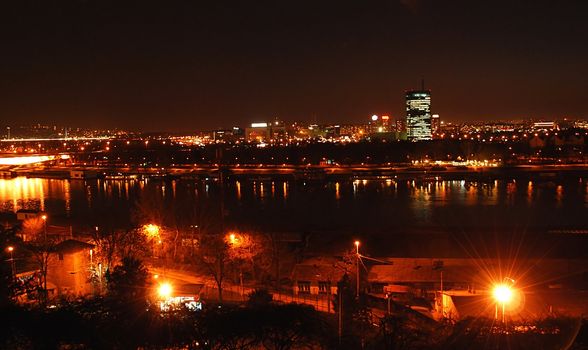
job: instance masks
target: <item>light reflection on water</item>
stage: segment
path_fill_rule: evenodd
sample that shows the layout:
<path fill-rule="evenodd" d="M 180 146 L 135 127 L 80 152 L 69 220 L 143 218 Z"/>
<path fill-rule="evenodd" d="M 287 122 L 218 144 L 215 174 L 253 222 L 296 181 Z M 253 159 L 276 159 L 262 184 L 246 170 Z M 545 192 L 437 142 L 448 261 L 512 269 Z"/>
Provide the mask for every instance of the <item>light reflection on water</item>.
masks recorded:
<path fill-rule="evenodd" d="M 433 225 L 445 222 L 448 218 L 455 222 L 470 220 L 481 225 L 488 222 L 510 224 L 523 217 L 527 222 L 549 225 L 557 223 L 581 224 L 582 218 L 588 216 L 588 182 L 578 179 L 564 183 L 496 180 L 485 182 L 455 181 L 399 181 L 388 179 L 382 181 L 362 180 L 301 184 L 287 181 L 241 181 L 227 182 L 225 193 L 227 206 L 235 206 L 232 211 L 236 220 L 253 220 L 262 212 L 272 213 L 283 225 L 306 220 L 313 222 L 324 221 L 333 225 L 349 225 L 353 223 L 370 226 L 397 224 Z M 120 216 L 130 216 L 135 204 L 144 194 L 149 193 L 165 202 L 181 199 L 181 203 L 192 203 L 196 200 L 211 201 L 219 197 L 218 183 L 194 180 L 157 181 L 153 180 L 93 180 L 89 181 L 45 179 L 29 179 L 21 177 L 10 179 L 0 179 L 0 211 L 15 212 L 20 209 L 33 209 L 44 210 L 73 219 L 86 217 L 96 210 L 102 212 L 117 211 Z"/>

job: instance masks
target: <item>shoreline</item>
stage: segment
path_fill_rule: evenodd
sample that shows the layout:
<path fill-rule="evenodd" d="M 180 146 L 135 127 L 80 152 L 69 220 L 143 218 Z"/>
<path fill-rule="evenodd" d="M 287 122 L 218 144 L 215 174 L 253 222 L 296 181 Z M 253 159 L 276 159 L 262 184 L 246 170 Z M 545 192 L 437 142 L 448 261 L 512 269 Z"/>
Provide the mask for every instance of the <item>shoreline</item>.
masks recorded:
<path fill-rule="evenodd" d="M 560 165 L 530 165 L 474 167 L 470 166 L 393 166 L 371 165 L 343 166 L 297 165 L 270 166 L 264 165 L 241 166 L 221 165 L 181 166 L 164 168 L 93 166 L 57 166 L 38 168 L 22 168 L 2 171 L 0 177 L 9 178 L 24 176 L 28 178 L 76 179 L 102 178 L 107 179 L 158 178 L 183 179 L 218 179 L 220 174 L 227 179 L 267 181 L 278 180 L 323 181 L 367 180 L 411 180 L 429 182 L 447 180 L 486 181 L 496 179 L 516 179 L 543 180 L 547 181 L 573 177 L 588 177 L 588 164 L 564 164 Z"/>

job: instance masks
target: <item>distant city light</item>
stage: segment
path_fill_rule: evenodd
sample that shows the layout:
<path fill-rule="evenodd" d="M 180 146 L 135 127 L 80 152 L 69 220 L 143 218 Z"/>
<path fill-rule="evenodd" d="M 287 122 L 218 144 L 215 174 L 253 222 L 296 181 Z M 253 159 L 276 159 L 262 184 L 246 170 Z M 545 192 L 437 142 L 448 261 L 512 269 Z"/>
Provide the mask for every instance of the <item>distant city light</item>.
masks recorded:
<path fill-rule="evenodd" d="M 252 123 L 251 126 L 253 128 L 265 128 L 269 125 L 265 122 L 261 122 L 259 123 Z"/>

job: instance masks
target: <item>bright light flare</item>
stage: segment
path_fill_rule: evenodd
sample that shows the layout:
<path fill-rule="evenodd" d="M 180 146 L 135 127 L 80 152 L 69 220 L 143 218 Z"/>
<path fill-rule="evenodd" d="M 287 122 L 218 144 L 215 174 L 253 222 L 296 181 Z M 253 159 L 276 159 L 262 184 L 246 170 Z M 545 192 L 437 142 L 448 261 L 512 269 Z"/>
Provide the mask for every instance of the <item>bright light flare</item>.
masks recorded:
<path fill-rule="evenodd" d="M 236 247 L 241 246 L 242 242 L 241 236 L 237 234 L 233 233 L 227 235 L 225 239 L 231 246 Z"/>
<path fill-rule="evenodd" d="M 0 158 L 0 165 L 25 165 L 45 162 L 54 160 L 59 159 L 69 159 L 69 155 L 61 155 L 57 156 L 53 155 L 49 155 L 45 156 L 30 156 L 12 157 Z"/>
<path fill-rule="evenodd" d="M 152 224 L 147 224 L 142 227 L 142 229 L 144 234 L 150 239 L 156 239 L 160 240 L 160 227 L 156 225 Z"/>
<path fill-rule="evenodd" d="M 493 291 L 493 295 L 496 301 L 497 301 L 503 304 L 509 303 L 512 299 L 513 297 L 513 293 L 512 288 L 506 285 L 502 284 L 496 286 Z"/>
<path fill-rule="evenodd" d="M 173 289 L 171 284 L 166 282 L 161 284 L 160 284 L 158 288 L 158 293 L 160 297 L 164 298 L 168 298 L 171 296 Z"/>

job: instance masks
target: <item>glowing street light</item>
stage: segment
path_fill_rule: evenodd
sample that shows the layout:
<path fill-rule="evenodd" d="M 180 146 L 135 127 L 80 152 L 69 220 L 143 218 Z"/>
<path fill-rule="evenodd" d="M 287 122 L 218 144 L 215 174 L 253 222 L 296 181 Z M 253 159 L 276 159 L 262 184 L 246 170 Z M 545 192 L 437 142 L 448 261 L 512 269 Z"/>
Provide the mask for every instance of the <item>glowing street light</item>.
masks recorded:
<path fill-rule="evenodd" d="M 155 244 L 157 243 L 161 245 L 162 243 L 161 233 L 160 232 L 161 230 L 159 226 L 154 224 L 144 224 L 141 229 L 142 233 L 146 236 L 147 239 L 151 241 L 152 251 L 152 256 L 155 257 Z"/>
<path fill-rule="evenodd" d="M 498 305 L 500 304 L 502 308 L 502 322 L 505 323 L 505 310 L 506 304 L 511 303 L 513 299 L 514 293 L 512 286 L 514 285 L 515 281 L 510 278 L 505 278 L 503 283 L 496 285 L 493 290 L 493 296 L 496 301 L 495 319 L 498 319 Z"/>
<path fill-rule="evenodd" d="M 41 218 L 43 221 L 44 232 L 45 240 L 47 237 L 47 222 L 48 216 L 45 214 L 44 213 L 41 217 Z"/>
<path fill-rule="evenodd" d="M 16 270 L 13 255 L 14 247 L 12 246 L 8 246 L 6 249 L 10 254 L 11 267 L 13 278 L 16 279 Z"/>
<path fill-rule="evenodd" d="M 173 289 L 171 284 L 167 282 L 163 282 L 165 283 L 160 284 L 158 288 L 158 295 L 162 298 L 166 299 L 170 297 L 172 293 Z"/>
<path fill-rule="evenodd" d="M 494 298 L 499 302 L 503 304 L 508 303 L 512 300 L 512 296 L 513 296 L 512 290 L 509 286 L 503 285 L 497 285 L 494 289 L 493 294 Z"/>
<path fill-rule="evenodd" d="M 158 225 L 150 224 L 145 224 L 142 229 L 145 235 L 150 239 L 159 239 L 160 237 L 160 228 Z"/>

